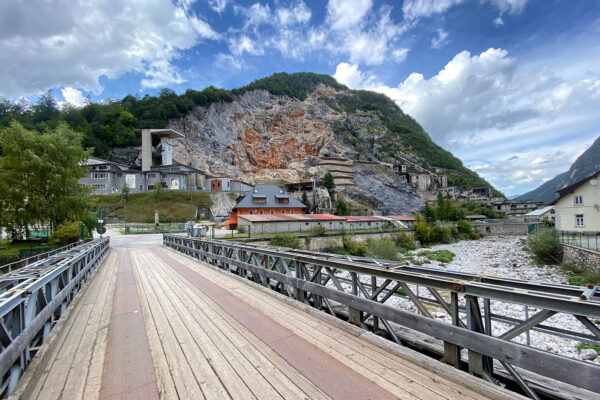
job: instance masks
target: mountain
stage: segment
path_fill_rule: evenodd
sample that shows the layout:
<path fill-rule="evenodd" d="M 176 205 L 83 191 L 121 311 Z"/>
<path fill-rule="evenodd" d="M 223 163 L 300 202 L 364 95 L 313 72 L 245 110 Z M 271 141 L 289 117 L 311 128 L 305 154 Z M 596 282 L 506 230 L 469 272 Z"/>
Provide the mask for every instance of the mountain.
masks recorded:
<path fill-rule="evenodd" d="M 464 189 L 491 185 L 472 171 L 464 167 L 461 161 L 435 143 L 417 122 L 386 96 L 374 92 L 350 90 L 330 76 L 311 73 L 277 73 L 237 89 L 229 90 L 208 87 L 201 91 L 190 89 L 180 95 L 169 89 L 162 89 L 158 96 L 135 97 L 130 95 L 122 99 L 88 104 L 82 108 L 66 107 L 59 110 L 50 92 L 42 97 L 30 108 L 0 100 L 0 128 L 15 118 L 28 128 L 43 130 L 63 119 L 74 129 L 84 133 L 84 146 L 93 147 L 96 156 L 126 163 L 134 162 L 140 143 L 140 129 L 170 127 L 183 133 L 186 137 L 174 150 L 174 160 L 199 168 L 211 174 L 226 174 L 254 182 L 271 182 L 280 183 L 318 178 L 320 162 L 325 158 L 341 158 L 355 161 L 353 166 L 341 167 L 355 183 L 342 191 L 357 206 L 392 213 L 413 213 L 423 207 L 423 195 L 398 179 L 398 175 L 389 167 L 394 164 L 406 164 L 446 174 L 449 186 L 458 186 Z"/>
<path fill-rule="evenodd" d="M 516 200 L 521 201 L 529 200 L 536 201 L 541 201 L 549 203 L 555 200 L 557 191 L 563 188 L 589 176 L 600 170 L 600 136 L 571 166 L 568 171 L 560 174 L 533 190 L 517 197 Z"/>

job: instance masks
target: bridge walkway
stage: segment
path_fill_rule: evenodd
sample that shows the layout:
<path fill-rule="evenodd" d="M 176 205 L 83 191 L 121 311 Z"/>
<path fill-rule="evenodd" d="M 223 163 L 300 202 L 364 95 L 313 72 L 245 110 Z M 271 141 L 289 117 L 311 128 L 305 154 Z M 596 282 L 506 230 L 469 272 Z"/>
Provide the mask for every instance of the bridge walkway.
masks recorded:
<path fill-rule="evenodd" d="M 386 342 L 371 334 L 298 303 L 164 247 L 112 249 L 87 286 L 69 308 L 25 373 L 11 397 L 47 399 L 233 399 L 393 399 L 498 399 L 522 397 L 409 350 Z"/>

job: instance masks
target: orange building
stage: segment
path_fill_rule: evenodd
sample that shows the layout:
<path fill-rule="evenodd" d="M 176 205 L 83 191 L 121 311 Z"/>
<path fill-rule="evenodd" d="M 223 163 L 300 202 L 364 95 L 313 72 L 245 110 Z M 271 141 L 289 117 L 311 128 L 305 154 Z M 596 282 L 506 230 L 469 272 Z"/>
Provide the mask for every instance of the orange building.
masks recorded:
<path fill-rule="evenodd" d="M 274 185 L 257 185 L 252 192 L 243 197 L 229 213 L 229 219 L 221 224 L 229 229 L 236 229 L 238 222 L 238 215 L 261 215 L 302 214 L 305 208 L 305 205 L 280 188 Z"/>

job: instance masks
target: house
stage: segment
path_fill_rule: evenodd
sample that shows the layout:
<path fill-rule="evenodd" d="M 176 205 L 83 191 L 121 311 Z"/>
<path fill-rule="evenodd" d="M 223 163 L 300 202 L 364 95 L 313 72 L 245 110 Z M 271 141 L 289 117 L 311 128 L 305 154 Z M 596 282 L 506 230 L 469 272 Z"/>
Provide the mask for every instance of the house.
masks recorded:
<path fill-rule="evenodd" d="M 524 215 L 524 222 L 531 223 L 539 223 L 545 220 L 551 223 L 555 223 L 555 206 L 548 206 L 532 211 Z"/>
<path fill-rule="evenodd" d="M 206 179 L 207 190 L 214 191 L 241 192 L 251 192 L 254 186 L 241 180 L 225 176 L 211 176 Z"/>
<path fill-rule="evenodd" d="M 302 214 L 306 206 L 279 187 L 274 185 L 257 185 L 253 190 L 241 199 L 229 213 L 229 219 L 221 224 L 231 229 L 235 229 L 238 224 L 238 216 L 243 215 L 271 215 Z"/>
<path fill-rule="evenodd" d="M 181 139 L 183 135 L 171 129 L 142 129 L 142 138 L 141 167 L 131 166 L 92 157 L 83 165 L 89 167 L 89 172 L 87 176 L 78 180 L 81 186 L 91 187 L 94 194 L 111 194 L 120 192 L 126 185 L 132 193 L 141 192 L 152 190 L 159 184 L 165 189 L 172 190 L 203 190 L 206 176 L 204 172 L 172 160 L 172 153 L 173 139 Z"/>
<path fill-rule="evenodd" d="M 365 230 L 379 228 L 379 229 L 393 227 L 393 220 L 387 217 L 375 216 L 337 216 L 328 214 L 240 214 L 237 217 L 237 227 L 242 227 L 247 231 L 257 234 L 298 233 L 310 233 L 312 229 L 318 226 L 323 227 L 328 231 L 340 231 L 344 230 L 348 231 Z"/>
<path fill-rule="evenodd" d="M 460 188 L 455 186 L 450 186 L 452 187 L 446 187 L 441 189 L 441 192 L 444 197 L 449 198 L 456 199 L 460 197 L 462 192 Z"/>
<path fill-rule="evenodd" d="M 150 191 L 154 189 L 159 182 L 164 189 L 171 190 L 202 190 L 204 183 L 205 176 L 203 172 L 176 162 L 168 166 L 154 167 L 147 171 L 143 171 L 118 163 L 90 157 L 84 165 L 90 168 L 87 176 L 78 180 L 81 186 L 92 187 L 92 194 L 109 194 L 120 193 L 123 187 L 127 186 L 131 193 Z"/>
<path fill-rule="evenodd" d="M 600 232 L 600 190 L 599 186 L 600 176 L 600 170 L 593 174 L 558 191 L 558 198 L 554 201 L 556 220 L 555 225 L 558 230 L 563 231 L 592 232 Z"/>

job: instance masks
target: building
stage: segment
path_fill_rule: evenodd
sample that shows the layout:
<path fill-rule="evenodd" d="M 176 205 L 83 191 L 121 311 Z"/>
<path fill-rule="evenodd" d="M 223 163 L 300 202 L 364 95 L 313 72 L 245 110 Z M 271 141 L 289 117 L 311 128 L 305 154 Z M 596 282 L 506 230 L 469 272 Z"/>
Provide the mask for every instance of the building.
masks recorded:
<path fill-rule="evenodd" d="M 530 212 L 524 215 L 524 222 L 531 223 L 540 223 L 544 221 L 544 220 L 552 224 L 556 223 L 555 222 L 555 206 L 547 206 Z"/>
<path fill-rule="evenodd" d="M 395 227 L 392 219 L 387 217 L 377 216 L 351 216 L 345 217 L 328 214 L 251 214 L 240 214 L 238 217 L 238 227 L 243 227 L 245 231 L 257 234 L 302 233 L 310 233 L 315 227 L 320 226 L 329 231 L 350 231 L 391 228 Z"/>
<path fill-rule="evenodd" d="M 600 174 L 600 170 L 592 175 L 562 189 L 558 191 L 558 198 L 554 201 L 556 220 L 556 229 L 563 231 L 590 232 L 600 232 L 600 190 L 599 186 Z"/>
<path fill-rule="evenodd" d="M 530 201 L 522 202 L 518 202 L 514 200 L 504 200 L 502 201 L 496 201 L 492 203 L 492 207 L 496 212 L 503 213 L 508 217 L 520 217 L 524 216 L 528 213 L 547 206 L 544 202 L 534 202 Z"/>
<path fill-rule="evenodd" d="M 400 227 L 407 228 L 411 228 L 416 222 L 416 218 L 414 217 L 405 216 L 397 215 L 389 215 L 391 216 L 386 216 L 386 218 L 396 221 Z"/>
<path fill-rule="evenodd" d="M 253 190 L 241 199 L 229 213 L 229 219 L 221 224 L 231 229 L 235 229 L 238 224 L 238 217 L 242 215 L 294 215 L 302 214 L 306 206 L 279 187 L 274 185 L 257 185 Z"/>
<path fill-rule="evenodd" d="M 211 176 L 213 177 L 207 177 L 206 182 L 207 190 L 214 191 L 241 192 L 247 193 L 253 190 L 254 186 L 241 180 L 225 176 L 221 176 L 217 177 Z"/>
<path fill-rule="evenodd" d="M 460 197 L 462 192 L 460 188 L 455 186 L 450 186 L 452 187 L 447 187 L 440 189 L 443 196 L 448 198 L 457 199 Z"/>

